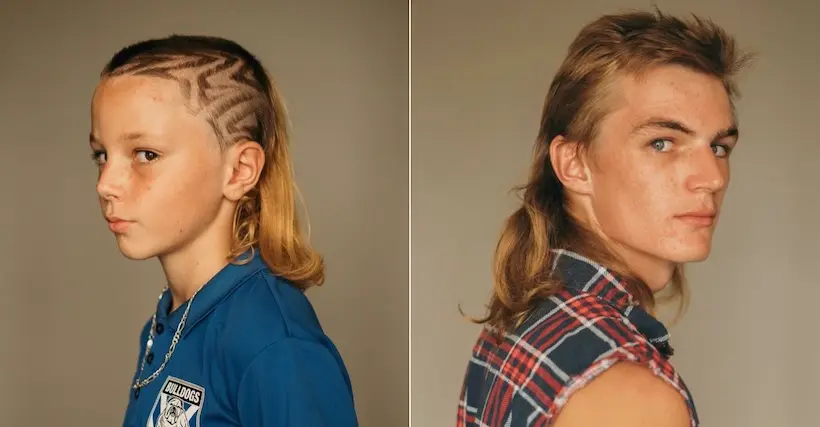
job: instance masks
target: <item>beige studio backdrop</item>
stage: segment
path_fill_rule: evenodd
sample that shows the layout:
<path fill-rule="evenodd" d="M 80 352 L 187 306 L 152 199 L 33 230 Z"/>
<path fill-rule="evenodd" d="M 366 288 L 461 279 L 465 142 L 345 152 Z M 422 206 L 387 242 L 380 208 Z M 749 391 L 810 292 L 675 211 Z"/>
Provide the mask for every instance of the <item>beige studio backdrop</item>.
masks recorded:
<path fill-rule="evenodd" d="M 407 426 L 408 367 L 408 7 L 401 1 L 360 0 L 355 2 L 301 1 L 82 1 L 76 2 L 0 0 L 0 119 L 3 154 L 0 158 L 0 385 L 0 426 L 120 426 L 137 357 L 139 330 L 151 314 L 164 281 L 157 261 L 133 262 L 121 257 L 101 215 L 95 193 L 96 168 L 90 159 L 88 145 L 90 98 L 99 72 L 110 56 L 127 43 L 177 33 L 199 33 L 233 38 L 258 56 L 271 71 L 288 103 L 293 127 L 293 148 L 297 180 L 308 207 L 315 246 L 326 256 L 328 276 L 325 286 L 308 291 L 324 327 L 340 349 L 351 375 L 361 426 Z"/>
<path fill-rule="evenodd" d="M 710 259 L 688 268 L 693 296 L 687 316 L 671 330 L 676 355 L 673 359 L 694 394 L 704 427 L 820 427 L 816 411 L 820 398 L 820 334 L 816 315 L 820 292 L 816 269 L 820 245 L 818 174 L 820 150 L 816 127 L 820 109 L 819 69 L 820 3 L 795 0 L 656 1 L 661 10 L 676 13 L 697 13 L 714 19 L 737 37 L 741 46 L 758 51 L 757 65 L 742 76 L 739 107 L 741 140 L 732 160 L 732 177 Z M 510 188 L 525 181 L 544 96 L 568 46 L 582 26 L 604 13 L 631 8 L 649 9 L 650 1 L 608 0 L 562 1 L 416 0 L 412 12 L 412 191 L 411 391 L 413 427 L 454 425 L 462 377 L 479 329 L 459 316 L 458 303 L 471 315 L 480 315 L 491 290 L 491 257 L 504 220 L 516 204 Z"/>

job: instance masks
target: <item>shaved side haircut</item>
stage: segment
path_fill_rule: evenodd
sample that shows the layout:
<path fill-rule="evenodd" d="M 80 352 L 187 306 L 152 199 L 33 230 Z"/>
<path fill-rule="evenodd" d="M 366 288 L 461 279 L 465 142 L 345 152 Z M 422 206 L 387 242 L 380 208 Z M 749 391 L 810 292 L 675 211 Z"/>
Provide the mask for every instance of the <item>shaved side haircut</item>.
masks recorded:
<path fill-rule="evenodd" d="M 221 148 L 225 150 L 241 142 L 256 142 L 265 150 L 266 158 L 259 184 L 240 201 L 235 212 L 233 244 L 229 258 L 233 259 L 249 250 L 259 249 L 262 257 L 272 271 L 303 289 L 322 284 L 324 280 L 324 260 L 308 243 L 308 236 L 301 229 L 294 202 L 298 192 L 293 178 L 287 114 L 283 100 L 260 60 L 236 42 L 219 37 L 195 35 L 172 35 L 164 38 L 145 40 L 123 48 L 112 57 L 101 72 L 101 79 L 114 79 L 124 76 L 143 76 L 160 78 L 176 82 L 191 114 L 204 120 L 211 126 Z"/>

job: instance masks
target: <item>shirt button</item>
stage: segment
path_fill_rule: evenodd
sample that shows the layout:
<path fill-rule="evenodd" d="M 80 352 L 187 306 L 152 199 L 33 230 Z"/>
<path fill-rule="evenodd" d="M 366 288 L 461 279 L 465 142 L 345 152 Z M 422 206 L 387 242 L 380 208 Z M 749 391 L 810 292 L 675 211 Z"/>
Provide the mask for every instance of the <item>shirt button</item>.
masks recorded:
<path fill-rule="evenodd" d="M 147 355 L 146 361 L 148 364 L 152 364 L 154 358 L 154 354 L 152 352 Z"/>
<path fill-rule="evenodd" d="M 156 333 L 158 334 L 162 334 L 164 330 L 164 326 L 162 323 L 158 323 L 155 328 Z"/>

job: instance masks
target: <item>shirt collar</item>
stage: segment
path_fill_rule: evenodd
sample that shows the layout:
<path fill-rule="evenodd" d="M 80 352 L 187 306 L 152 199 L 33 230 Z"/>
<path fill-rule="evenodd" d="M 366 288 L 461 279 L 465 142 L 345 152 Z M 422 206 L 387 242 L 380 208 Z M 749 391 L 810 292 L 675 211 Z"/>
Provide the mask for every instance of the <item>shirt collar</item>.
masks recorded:
<path fill-rule="evenodd" d="M 231 294 L 234 289 L 246 279 L 267 267 L 260 256 L 258 249 L 254 248 L 237 258 L 241 264 L 236 261 L 229 263 L 205 284 L 194 297 L 182 333 L 182 337 L 186 335 L 222 301 Z M 172 298 L 169 290 L 165 290 L 161 295 L 157 307 L 157 322 L 165 324 L 166 329 L 173 331 L 177 328 L 188 304 L 188 300 L 170 314 L 168 313 L 172 303 Z"/>
<path fill-rule="evenodd" d="M 602 300 L 622 312 L 641 334 L 645 336 L 666 358 L 670 357 L 674 352 L 670 344 L 670 335 L 665 326 L 650 314 L 640 307 L 637 301 L 629 291 L 624 280 L 609 269 L 577 253 L 562 249 L 554 249 L 553 271 L 561 280 L 566 287 L 595 295 Z"/>

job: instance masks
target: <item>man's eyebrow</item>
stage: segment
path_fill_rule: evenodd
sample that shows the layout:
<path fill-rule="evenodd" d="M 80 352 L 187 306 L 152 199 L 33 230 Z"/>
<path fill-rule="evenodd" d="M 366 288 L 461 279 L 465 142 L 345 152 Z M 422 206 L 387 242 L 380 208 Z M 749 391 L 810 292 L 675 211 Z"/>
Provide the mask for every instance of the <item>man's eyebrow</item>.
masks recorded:
<path fill-rule="evenodd" d="M 653 117 L 635 127 L 631 133 L 633 135 L 649 128 L 660 128 L 678 131 L 690 136 L 695 136 L 696 132 L 682 123 L 675 120 L 664 118 Z M 719 131 L 712 137 L 714 141 L 730 137 L 738 138 L 739 134 L 738 128 L 736 124 L 733 124 L 729 127 Z"/>

